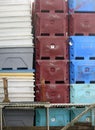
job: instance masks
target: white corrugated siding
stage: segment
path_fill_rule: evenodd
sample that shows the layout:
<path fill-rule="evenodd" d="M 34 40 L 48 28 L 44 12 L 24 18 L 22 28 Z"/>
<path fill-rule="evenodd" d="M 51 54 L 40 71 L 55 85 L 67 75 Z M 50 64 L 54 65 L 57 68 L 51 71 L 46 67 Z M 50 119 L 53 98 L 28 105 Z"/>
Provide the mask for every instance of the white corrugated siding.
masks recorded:
<path fill-rule="evenodd" d="M 9 98 L 11 102 L 30 102 L 34 101 L 34 78 L 32 77 L 8 77 L 6 78 L 8 82 L 8 90 Z M 3 82 L 3 78 L 4 77 L 0 78 L 0 101 L 1 103 L 4 99 L 4 87 Z"/>

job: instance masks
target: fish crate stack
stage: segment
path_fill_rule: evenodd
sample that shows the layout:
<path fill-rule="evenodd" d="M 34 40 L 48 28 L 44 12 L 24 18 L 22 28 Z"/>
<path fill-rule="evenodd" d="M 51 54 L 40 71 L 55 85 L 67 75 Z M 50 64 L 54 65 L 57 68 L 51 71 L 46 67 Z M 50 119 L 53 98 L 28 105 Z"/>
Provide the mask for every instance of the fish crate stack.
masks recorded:
<path fill-rule="evenodd" d="M 34 83 L 33 64 L 33 56 L 34 50 L 33 43 L 32 30 L 32 26 L 31 21 L 32 23 L 31 16 L 31 4 L 29 0 L 6 0 L 4 1 L 0 0 L 0 62 L 0 103 L 8 101 L 3 99 L 6 97 L 5 91 L 7 90 L 7 94 L 9 94 L 9 102 L 27 102 L 34 101 Z"/>
<path fill-rule="evenodd" d="M 95 6 L 95 1 L 93 0 L 88 0 L 90 1 L 84 0 L 69 0 L 69 33 L 70 39 L 69 37 L 70 53 L 69 51 L 70 57 L 70 102 L 76 104 L 81 103 L 86 104 L 95 103 L 94 99 L 95 97 L 95 92 L 94 94 L 95 88 L 95 47 Z M 84 109 L 82 108 L 78 109 L 72 111 L 71 118 L 75 117 L 75 115 L 77 115 Z M 89 122 L 91 122 L 91 118 L 88 112 L 88 114 L 84 120 L 84 121 Z M 82 122 L 82 119 L 81 120 Z"/>
<path fill-rule="evenodd" d="M 33 66 L 33 57 L 34 49 L 33 45 L 32 26 L 32 22 L 31 15 L 32 17 L 31 10 L 31 4 L 30 0 L 0 0 L 0 103 L 9 103 L 7 104 L 17 103 L 21 104 L 22 103 L 27 103 L 34 102 L 34 80 L 35 82 L 33 71 L 34 73 Z M 13 108 L 4 108 L 3 110 L 4 122 L 4 126 L 10 126 L 8 127 L 17 126 L 33 126 L 34 122 L 34 110 L 32 109 L 24 108 L 18 109 L 20 108 L 11 109 Z"/>
<path fill-rule="evenodd" d="M 35 53 L 36 51 L 35 58 L 36 77 L 35 86 L 36 84 L 35 91 L 35 101 L 40 102 L 60 103 L 69 103 L 69 88 L 70 90 L 69 81 L 69 55 L 68 50 L 69 46 L 68 41 L 68 5 L 67 1 L 63 0 L 36 0 L 33 4 L 33 12 L 32 10 L 33 16 L 33 22 L 35 33 L 34 31 L 35 41 Z M 50 126 L 59 126 L 66 125 L 69 121 L 69 117 L 68 115 L 66 119 L 62 114 L 63 113 L 69 115 L 69 111 L 66 111 L 66 109 L 60 111 L 60 108 L 56 108 L 56 110 L 51 109 L 50 112 Z M 35 124 L 37 126 L 46 126 L 46 122 L 44 121 L 44 117 L 46 121 L 46 116 L 44 116 L 46 112 L 44 109 L 36 109 L 36 113 Z M 60 117 L 56 118 L 58 114 L 58 110 L 59 112 Z M 40 121 L 43 120 L 42 122 Z"/>
<path fill-rule="evenodd" d="M 36 101 L 45 101 L 53 103 L 65 103 L 69 102 L 69 72 L 68 67 L 69 69 L 68 58 L 69 57 L 68 50 L 68 15 L 67 10 L 68 12 L 67 3 L 67 2 L 62 0 L 58 1 L 59 0 L 54 1 L 50 0 L 45 1 L 43 0 L 35 0 L 35 21 L 36 25 L 35 32 L 35 41 L 36 61 Z"/>

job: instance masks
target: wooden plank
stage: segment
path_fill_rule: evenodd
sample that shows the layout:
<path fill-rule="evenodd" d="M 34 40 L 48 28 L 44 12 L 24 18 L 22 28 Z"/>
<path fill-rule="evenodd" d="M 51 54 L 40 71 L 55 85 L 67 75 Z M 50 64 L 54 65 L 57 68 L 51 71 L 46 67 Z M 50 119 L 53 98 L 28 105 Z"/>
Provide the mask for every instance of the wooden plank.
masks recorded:
<path fill-rule="evenodd" d="M 16 76 L 24 76 L 22 77 L 27 76 L 34 76 L 34 74 L 32 73 L 20 73 L 16 72 L 18 73 L 0 73 L 0 77 L 4 77 L 2 76 L 7 77 L 13 76 L 11 77 Z"/>

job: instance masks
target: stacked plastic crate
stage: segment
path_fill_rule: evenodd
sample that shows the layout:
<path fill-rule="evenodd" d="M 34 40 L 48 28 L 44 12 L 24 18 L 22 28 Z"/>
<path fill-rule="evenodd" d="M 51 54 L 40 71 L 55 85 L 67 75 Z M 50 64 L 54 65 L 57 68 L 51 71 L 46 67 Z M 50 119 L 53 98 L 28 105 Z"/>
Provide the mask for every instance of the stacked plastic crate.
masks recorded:
<path fill-rule="evenodd" d="M 93 0 L 88 0 L 90 1 L 84 0 L 69 0 L 69 14 L 70 12 L 69 19 L 69 26 L 70 44 L 70 61 L 71 59 L 70 66 L 70 84 L 71 82 L 70 89 L 70 99 L 71 103 L 76 103 L 74 104 L 83 103 L 85 104 L 90 103 L 95 103 L 94 99 L 95 97 L 95 84 L 94 86 L 95 80 L 95 7 L 95 1 Z M 81 109 L 74 109 L 71 115 L 72 118 L 79 114 L 79 113 L 83 111 L 83 108 L 79 108 Z M 85 116 L 84 121 L 91 121 L 91 112 L 89 115 L 89 113 Z"/>
<path fill-rule="evenodd" d="M 69 76 L 68 49 L 68 12 L 67 1 L 63 0 L 54 0 L 56 1 L 50 0 L 36 0 L 34 5 L 35 9 L 35 16 L 34 20 L 36 24 L 34 25 L 35 31 L 35 41 L 36 61 L 36 96 L 35 100 L 37 101 L 55 103 L 69 103 Z M 66 125 L 69 121 L 69 111 L 64 108 L 65 109 L 59 108 L 56 109 L 52 108 L 50 110 L 50 126 L 61 126 Z M 46 116 L 45 109 L 36 109 L 36 126 L 45 126 L 46 124 Z"/>
<path fill-rule="evenodd" d="M 30 102 L 34 101 L 34 83 L 33 64 L 33 51 L 34 51 L 33 47 L 32 36 L 31 31 L 32 33 L 31 18 L 31 5 L 29 0 L 0 0 L 0 103 L 5 102 L 3 103 L 10 102 L 20 102 L 18 103 L 26 102 Z M 26 110 L 20 110 L 20 111 L 16 109 L 17 110 L 4 110 L 5 118 L 5 119 L 7 126 L 23 126 L 21 125 L 31 126 L 33 125 L 33 121 L 32 119 L 29 123 L 28 121 L 28 117 L 26 120 L 26 124 L 25 124 L 21 123 L 24 122 L 25 123 L 25 119 L 27 116 L 25 113 Z M 33 116 L 33 111 L 29 111 L 29 113 L 27 109 L 27 114 L 28 112 L 31 116 L 31 112 Z M 32 115 L 31 119 L 34 118 Z M 20 120 L 17 119 L 20 117 Z M 19 116 L 22 115 L 22 117 Z"/>

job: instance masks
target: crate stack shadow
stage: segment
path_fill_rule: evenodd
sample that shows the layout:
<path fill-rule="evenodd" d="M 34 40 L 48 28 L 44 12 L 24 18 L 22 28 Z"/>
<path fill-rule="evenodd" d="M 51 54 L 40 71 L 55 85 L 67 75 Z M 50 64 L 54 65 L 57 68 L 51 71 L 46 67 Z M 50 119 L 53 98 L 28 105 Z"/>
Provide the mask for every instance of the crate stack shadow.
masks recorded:
<path fill-rule="evenodd" d="M 31 5 L 29 1 L 27 0 L 10 0 L 12 1 L 6 0 L 4 1 L 0 0 L 0 103 L 17 103 L 17 102 L 21 103 L 26 102 L 24 103 L 33 102 L 34 100 L 34 83 L 33 64 L 33 56 L 34 50 L 31 31 L 32 33 L 31 16 Z M 34 117 L 34 112 L 33 110 L 19 109 L 21 110 L 16 109 L 12 110 L 7 109 L 3 109 L 3 111 L 5 122 L 4 126 L 23 126 L 28 125 L 26 126 L 31 126 L 33 125 Z M 30 117 L 27 115 L 32 115 L 30 121 Z"/>
<path fill-rule="evenodd" d="M 35 58 L 36 78 L 35 97 L 35 101 L 45 102 L 56 103 L 69 103 L 69 63 L 68 42 L 68 5 L 67 1 L 59 0 L 51 1 L 53 0 L 35 0 L 35 2 L 33 5 L 34 8 L 33 13 L 34 13 L 33 18 L 33 22 L 35 33 L 34 31 L 35 37 L 35 50 L 36 54 Z M 50 113 L 50 121 L 49 125 L 52 126 L 61 126 L 66 125 L 69 121 L 69 110 L 65 108 L 50 108 L 49 115 Z M 44 109 L 36 109 L 36 116 L 35 125 L 38 126 L 46 126 L 46 110 Z"/>
<path fill-rule="evenodd" d="M 95 7 L 95 1 L 93 0 L 89 1 L 83 0 L 69 0 L 69 33 L 70 39 L 69 37 L 70 53 L 69 51 L 70 57 L 70 102 L 76 104 L 80 103 L 87 104 L 95 103 L 94 99 L 95 97 L 95 56 Z M 85 109 L 86 108 L 76 108 L 71 111 L 71 119 L 73 119 L 75 117 Z M 89 122 L 91 122 L 91 111 L 88 113 L 80 119 L 80 121 Z"/>

